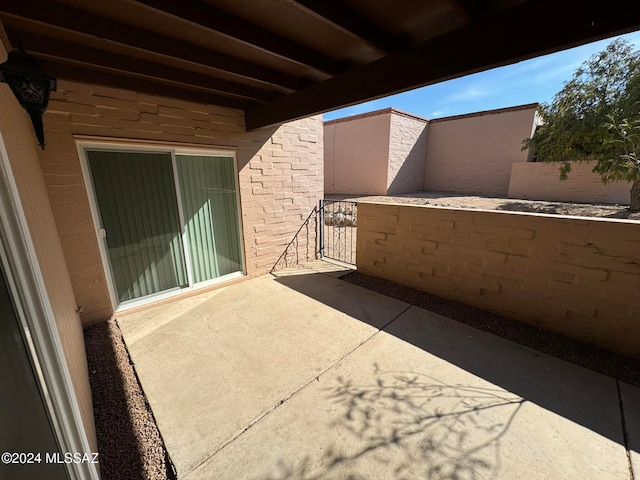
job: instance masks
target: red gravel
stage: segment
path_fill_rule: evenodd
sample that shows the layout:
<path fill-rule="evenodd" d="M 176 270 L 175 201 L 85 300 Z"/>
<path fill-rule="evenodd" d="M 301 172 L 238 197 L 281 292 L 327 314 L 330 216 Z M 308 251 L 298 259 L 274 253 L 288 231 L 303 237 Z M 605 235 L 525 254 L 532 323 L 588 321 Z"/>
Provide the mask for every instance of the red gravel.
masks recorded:
<path fill-rule="evenodd" d="M 152 413 L 139 382 L 117 324 L 113 319 L 87 328 L 84 333 L 88 362 L 100 463 L 101 480 L 171 480 L 176 478 Z"/>

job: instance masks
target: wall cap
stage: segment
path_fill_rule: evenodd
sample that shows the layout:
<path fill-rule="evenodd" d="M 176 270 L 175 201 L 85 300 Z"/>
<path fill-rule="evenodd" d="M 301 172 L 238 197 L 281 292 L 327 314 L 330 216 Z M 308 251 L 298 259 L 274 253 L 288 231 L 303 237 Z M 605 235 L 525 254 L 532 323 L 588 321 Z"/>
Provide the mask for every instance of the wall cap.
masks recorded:
<path fill-rule="evenodd" d="M 358 200 L 357 204 L 368 204 L 393 207 L 420 208 L 439 209 L 443 210 L 462 211 L 472 213 L 487 213 L 505 215 L 515 215 L 535 217 L 553 218 L 559 220 L 565 220 L 591 222 L 618 223 L 634 225 L 640 225 L 640 220 L 611 218 L 605 217 L 591 217 L 572 215 L 561 215 L 531 212 L 493 210 L 467 207 L 460 207 L 438 206 L 426 204 L 425 205 L 401 203 L 402 202 L 391 202 L 368 200 Z"/>
<path fill-rule="evenodd" d="M 421 121 L 425 123 L 431 122 L 426 118 L 407 112 L 391 107 L 386 108 L 373 111 L 330 120 L 324 122 L 324 126 L 332 125 L 334 124 L 346 122 L 353 121 L 365 118 L 380 116 L 387 114 L 394 114 L 410 118 Z"/>
<path fill-rule="evenodd" d="M 533 109 L 537 109 L 539 103 L 531 103 L 515 106 L 507 107 L 464 114 L 446 117 L 439 118 L 430 120 L 430 123 L 436 123 L 445 121 L 462 119 L 466 118 L 497 114 L 505 113 L 524 110 Z"/>
<path fill-rule="evenodd" d="M 393 107 L 389 107 L 359 114 L 352 115 L 322 122 L 325 127 L 334 124 L 352 121 L 389 114 L 394 114 L 406 117 L 427 123 L 436 123 L 445 121 L 462 119 L 472 117 L 504 113 L 523 110 L 533 109 L 537 109 L 539 103 L 531 103 L 527 104 L 469 113 L 433 119 L 428 119 L 424 117 L 397 109 Z"/>

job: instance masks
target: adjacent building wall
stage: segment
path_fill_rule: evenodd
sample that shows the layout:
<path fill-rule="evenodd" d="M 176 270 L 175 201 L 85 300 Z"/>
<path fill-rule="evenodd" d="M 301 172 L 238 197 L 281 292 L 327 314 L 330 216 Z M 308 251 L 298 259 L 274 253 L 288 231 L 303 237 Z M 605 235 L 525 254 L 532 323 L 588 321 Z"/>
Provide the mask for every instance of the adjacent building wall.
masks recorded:
<path fill-rule="evenodd" d="M 511 177 L 508 194 L 509 198 L 571 202 L 589 202 L 612 203 L 628 205 L 630 201 L 631 182 L 613 182 L 606 185 L 602 183 L 598 174 L 592 172 L 593 162 L 573 163 L 571 171 L 566 180 L 560 180 L 558 165 L 546 163 L 529 163 L 516 163 L 512 165 Z"/>
<path fill-rule="evenodd" d="M 55 317 L 59 335 L 92 451 L 97 451 L 92 404 L 82 326 L 78 316 L 71 282 L 38 159 L 37 143 L 28 114 L 22 109 L 6 84 L 0 84 L 0 128 L 36 253 L 39 266 L 42 273 L 49 300 Z"/>
<path fill-rule="evenodd" d="M 387 176 L 388 168 L 391 114 L 391 108 L 366 114 L 325 122 L 324 127 L 324 136 L 325 168 L 324 177 L 325 193 L 365 194 L 382 195 L 387 193 Z"/>
<path fill-rule="evenodd" d="M 531 136 L 537 104 L 531 104 L 522 106 L 433 120 L 429 121 L 429 138 L 427 149 L 424 185 L 424 190 L 506 196 L 508 192 L 512 164 L 527 161 L 527 152 L 521 150 L 522 141 Z"/>
<path fill-rule="evenodd" d="M 237 110 L 182 101 L 128 91 L 63 81 L 59 81 L 44 118 L 47 147 L 40 155 L 40 161 L 73 287 L 77 304 L 83 307 L 82 321 L 87 324 L 109 318 L 113 313 L 76 145 L 79 136 L 104 137 L 115 140 L 151 140 L 169 145 L 173 142 L 237 148 L 237 156 L 247 273 L 253 276 L 268 272 L 304 220 L 323 194 L 323 171 L 322 120 L 318 116 L 252 132 L 245 132 L 243 113 Z"/>
<path fill-rule="evenodd" d="M 427 144 L 428 120 L 396 110 L 392 110 L 390 118 L 390 137 L 386 194 L 391 195 L 414 192 L 422 190 L 424 186 L 425 165 L 427 150 Z"/>
<path fill-rule="evenodd" d="M 489 310 L 630 356 L 640 357 L 640 222 L 599 219 L 573 218 L 509 212 L 495 212 L 360 202 L 358 208 L 357 245 L 357 268 L 362 273 L 383 278 L 446 298 Z"/>

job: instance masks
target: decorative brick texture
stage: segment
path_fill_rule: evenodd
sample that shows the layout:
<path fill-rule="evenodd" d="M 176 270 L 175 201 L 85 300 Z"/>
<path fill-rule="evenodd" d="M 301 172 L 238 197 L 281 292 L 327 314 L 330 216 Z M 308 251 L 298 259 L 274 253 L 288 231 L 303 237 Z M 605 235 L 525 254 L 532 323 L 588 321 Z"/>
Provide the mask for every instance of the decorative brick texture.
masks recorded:
<path fill-rule="evenodd" d="M 512 198 L 572 202 L 587 202 L 612 203 L 628 205 L 630 201 L 631 182 L 613 182 L 606 185 L 602 183 L 598 174 L 592 172 L 594 162 L 573 163 L 571 171 L 566 180 L 559 180 L 559 166 L 554 164 L 529 162 L 527 163 L 514 163 L 512 167 L 508 196 Z"/>
<path fill-rule="evenodd" d="M 495 212 L 360 202 L 357 232 L 357 267 L 362 273 L 383 278 L 446 298 L 489 310 L 630 356 L 640 357 L 640 222 L 560 217 L 510 212 Z"/>
<path fill-rule="evenodd" d="M 531 136 L 534 123 L 536 104 L 517 107 L 429 121 L 429 137 L 427 147 L 424 188 L 429 191 L 436 191 L 507 196 L 511 173 L 511 164 L 527 161 L 527 151 L 520 150 L 523 140 Z"/>
<path fill-rule="evenodd" d="M 237 157 L 247 275 L 256 276 L 269 271 L 297 230 L 323 194 L 323 134 L 321 117 L 317 116 L 251 132 L 245 132 L 243 112 L 237 110 L 171 99 L 128 91 L 64 81 L 59 82 L 44 118 L 47 147 L 40 155 L 40 162 L 71 278 L 77 304 L 83 307 L 82 321 L 86 324 L 108 318 L 113 314 L 77 149 L 75 135 L 92 136 L 124 141 L 139 140 L 160 142 L 169 146 L 173 143 L 236 148 Z"/>
<path fill-rule="evenodd" d="M 427 120 L 416 117 L 396 111 L 392 111 L 390 120 L 389 153 L 386 195 L 393 195 L 414 192 L 422 190 L 424 186 L 425 167 L 427 148 Z"/>

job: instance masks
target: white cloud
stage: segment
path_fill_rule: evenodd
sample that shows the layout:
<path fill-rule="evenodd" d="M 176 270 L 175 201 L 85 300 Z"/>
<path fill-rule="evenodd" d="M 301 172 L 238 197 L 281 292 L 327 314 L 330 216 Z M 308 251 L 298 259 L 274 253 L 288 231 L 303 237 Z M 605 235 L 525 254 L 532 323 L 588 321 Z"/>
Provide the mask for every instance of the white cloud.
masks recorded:
<path fill-rule="evenodd" d="M 488 89 L 484 89 L 476 87 L 470 87 L 461 91 L 448 95 L 445 101 L 452 102 L 464 102 L 481 98 L 486 97 L 491 95 L 491 93 Z"/>

